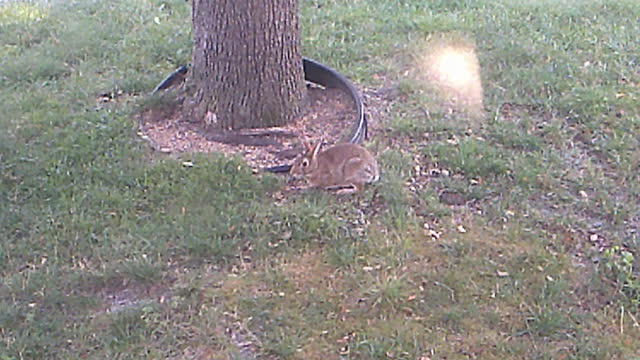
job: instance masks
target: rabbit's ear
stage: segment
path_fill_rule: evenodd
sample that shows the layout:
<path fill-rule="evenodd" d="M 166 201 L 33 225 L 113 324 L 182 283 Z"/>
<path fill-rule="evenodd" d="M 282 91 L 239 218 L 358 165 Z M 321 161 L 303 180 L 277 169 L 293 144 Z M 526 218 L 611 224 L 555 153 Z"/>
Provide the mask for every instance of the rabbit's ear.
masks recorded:
<path fill-rule="evenodd" d="M 311 157 L 312 159 L 317 157 L 317 155 L 319 152 L 321 146 L 323 142 L 323 139 L 320 139 L 314 146 L 311 152 Z"/>
<path fill-rule="evenodd" d="M 305 149 L 306 153 L 311 153 L 313 149 L 312 150 L 312 146 L 311 146 L 306 138 L 302 138 L 301 141 L 301 142 Z"/>

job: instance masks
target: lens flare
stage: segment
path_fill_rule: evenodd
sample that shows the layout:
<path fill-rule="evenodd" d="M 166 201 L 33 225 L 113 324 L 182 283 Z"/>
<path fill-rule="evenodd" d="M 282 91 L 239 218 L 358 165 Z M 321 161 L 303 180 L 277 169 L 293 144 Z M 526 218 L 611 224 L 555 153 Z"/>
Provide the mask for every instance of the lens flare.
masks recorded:
<path fill-rule="evenodd" d="M 425 82 L 425 86 L 435 91 L 441 98 L 446 106 L 459 111 L 463 111 L 472 114 L 482 114 L 483 106 L 483 92 L 479 64 L 473 46 L 466 44 L 438 42 L 427 44 L 419 57 L 419 77 Z"/>
<path fill-rule="evenodd" d="M 444 84 L 456 89 L 462 89 L 474 82 L 473 58 L 466 52 L 451 48 L 446 48 L 436 56 L 433 66 L 433 69 L 438 79 Z"/>

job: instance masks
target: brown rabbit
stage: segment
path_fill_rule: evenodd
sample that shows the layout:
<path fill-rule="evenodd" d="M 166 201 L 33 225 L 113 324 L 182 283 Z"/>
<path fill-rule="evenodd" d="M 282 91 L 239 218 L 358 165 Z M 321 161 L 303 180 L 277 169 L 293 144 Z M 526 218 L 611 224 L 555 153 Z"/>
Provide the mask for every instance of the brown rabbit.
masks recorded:
<path fill-rule="evenodd" d="M 306 150 L 304 154 L 295 161 L 290 170 L 290 175 L 295 178 L 305 177 L 312 187 L 318 187 L 330 190 L 336 190 L 340 194 L 361 191 L 365 184 L 374 182 L 379 179 L 379 171 L 377 162 L 373 156 L 362 146 L 350 143 L 341 143 L 333 146 L 323 151 L 320 151 L 322 140 L 313 146 L 303 139 L 303 144 Z"/>

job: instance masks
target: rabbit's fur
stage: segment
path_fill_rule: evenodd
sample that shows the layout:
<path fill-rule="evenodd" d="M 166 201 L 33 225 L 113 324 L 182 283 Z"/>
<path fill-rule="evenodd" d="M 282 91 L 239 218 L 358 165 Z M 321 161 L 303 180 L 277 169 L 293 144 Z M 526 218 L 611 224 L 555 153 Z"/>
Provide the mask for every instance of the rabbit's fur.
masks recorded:
<path fill-rule="evenodd" d="M 301 141 L 305 147 L 305 153 L 296 160 L 290 170 L 290 175 L 295 178 L 305 178 L 312 187 L 318 187 L 330 190 L 335 190 L 339 193 L 350 193 L 363 190 L 365 184 L 374 182 L 379 179 L 379 169 L 376 159 L 362 146 L 350 143 L 340 143 L 320 152 L 322 140 L 312 146 L 307 141 Z"/>

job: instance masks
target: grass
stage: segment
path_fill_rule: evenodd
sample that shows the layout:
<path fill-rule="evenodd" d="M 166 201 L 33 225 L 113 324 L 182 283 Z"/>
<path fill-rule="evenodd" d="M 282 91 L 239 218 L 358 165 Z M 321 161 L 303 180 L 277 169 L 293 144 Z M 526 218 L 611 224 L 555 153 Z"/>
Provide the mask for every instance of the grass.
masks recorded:
<path fill-rule="evenodd" d="M 377 129 L 373 141 L 383 172 L 382 181 L 354 197 L 337 197 L 316 190 L 297 194 L 278 204 L 273 200 L 284 180 L 271 175 L 255 175 L 238 159 L 215 154 L 167 156 L 155 153 L 137 136 L 133 112 L 150 102 L 145 96 L 169 72 L 190 59 L 190 8 L 183 0 L 128 1 L 12 2 L 0 4 L 0 221 L 0 359 L 151 358 L 224 359 L 455 359 L 633 359 L 639 357 L 640 146 L 639 4 L 635 1 L 459 1 L 305 0 L 300 3 L 304 54 L 338 69 L 364 88 L 390 90 L 389 112 L 371 117 Z M 472 43 L 480 62 L 484 106 L 481 120 L 452 110 L 414 73 L 430 40 Z M 460 195 L 466 205 L 449 206 L 439 198 L 443 191 Z M 409 184 L 432 169 L 425 187 L 415 192 Z M 119 99 L 106 104 L 97 100 L 104 93 Z"/>

